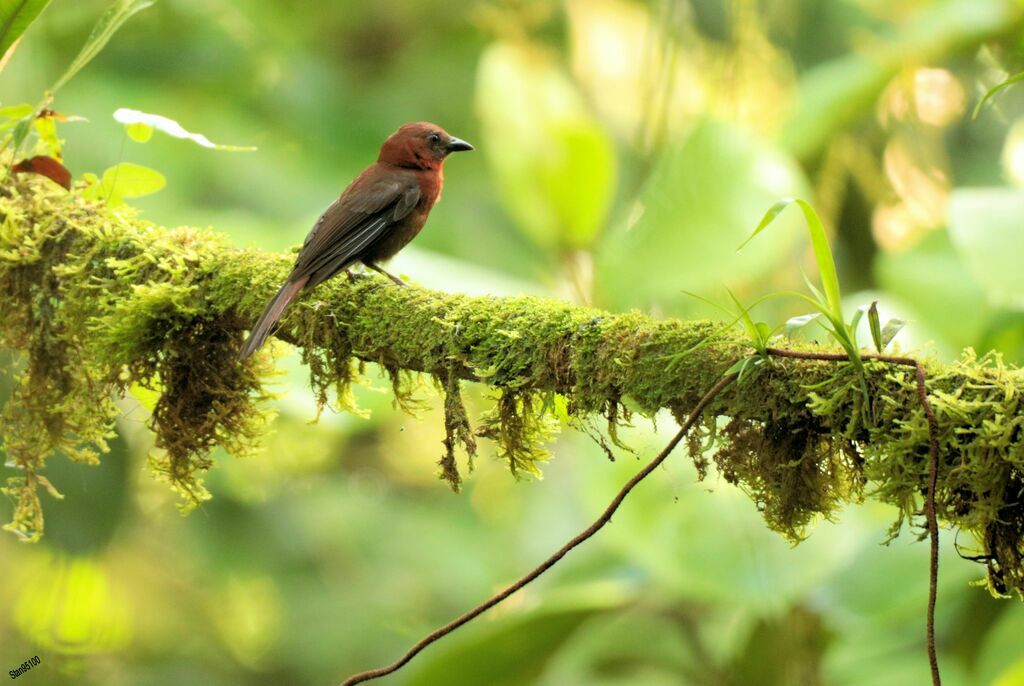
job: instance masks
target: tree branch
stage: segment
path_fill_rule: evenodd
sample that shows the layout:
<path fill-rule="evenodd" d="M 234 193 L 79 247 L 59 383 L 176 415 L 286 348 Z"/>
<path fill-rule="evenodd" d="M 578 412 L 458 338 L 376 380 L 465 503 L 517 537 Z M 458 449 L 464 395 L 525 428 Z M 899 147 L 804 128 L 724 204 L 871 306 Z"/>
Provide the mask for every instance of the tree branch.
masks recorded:
<path fill-rule="evenodd" d="M 258 441 L 266 420 L 260 376 L 269 370 L 269 354 L 241 367 L 234 361 L 242 336 L 287 273 L 293 256 L 238 249 L 214 232 L 154 226 L 56 189 L 47 180 L 6 179 L 0 186 L 0 345 L 22 351 L 26 364 L 3 411 L 3 448 L 24 472 L 9 485 L 21 503 L 9 528 L 36 538 L 43 523 L 34 490 L 47 456 L 55 450 L 84 461 L 98 459 L 117 413 L 110 399 L 138 384 L 160 393 L 151 419 L 159 449 L 151 461 L 154 471 L 193 504 L 208 497 L 201 480 L 214 444 L 239 453 Z M 614 314 L 540 298 L 473 297 L 418 288 L 398 288 L 372 275 L 334 279 L 303 298 L 286 316 L 277 336 L 299 347 L 321 401 L 345 407 L 362 363 L 378 363 L 389 373 L 402 400 L 404 375 L 418 371 L 435 376 L 448 395 L 445 412 L 464 413 L 457 380 L 471 380 L 493 387 L 500 396 L 493 411 L 475 421 L 478 435 L 493 439 L 513 470 L 536 470 L 549 420 L 545 396 L 561 394 L 574 417 L 601 415 L 620 423 L 631 411 L 651 415 L 665 409 L 681 422 L 736 359 L 750 352 L 735 331 L 707 321 L 656 320 L 639 313 Z M 705 409 L 706 424 L 690 440 L 715 440 L 713 459 L 721 476 L 745 489 L 763 512 L 768 525 L 796 541 L 810 521 L 871 493 L 926 529 L 921 505 L 929 484 L 929 419 L 918 400 L 915 372 L 868 360 L 863 384 L 850 364 L 823 365 L 803 359 L 780 359 L 758 367 L 741 390 L 727 389 Z M 975 535 L 995 593 L 1024 589 L 1021 401 L 1024 377 L 989 355 L 979 360 L 970 352 L 953 365 L 924 360 L 937 429 L 936 516 Z M 454 416 L 451 440 L 467 447 L 468 417 Z M 831 348 L 806 345 L 808 353 L 835 353 Z"/>

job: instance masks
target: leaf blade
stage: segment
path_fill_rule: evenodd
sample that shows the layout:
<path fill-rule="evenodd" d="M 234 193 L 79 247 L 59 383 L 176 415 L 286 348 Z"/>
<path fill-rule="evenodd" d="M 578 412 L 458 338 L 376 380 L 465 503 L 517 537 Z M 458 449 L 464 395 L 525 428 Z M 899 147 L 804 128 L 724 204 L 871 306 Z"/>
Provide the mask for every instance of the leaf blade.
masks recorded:
<path fill-rule="evenodd" d="M 51 94 L 55 93 L 92 60 L 106 45 L 114 34 L 127 20 L 140 11 L 154 5 L 157 0 L 115 0 L 95 24 L 85 43 L 69 66 L 50 89 Z"/>
<path fill-rule="evenodd" d="M 0 54 L 6 58 L 8 52 L 29 26 L 49 4 L 50 0 L 19 0 L 13 7 L 9 7 L 7 3 L 0 3 Z M 5 58 L 0 67 L 7 62 Z"/>

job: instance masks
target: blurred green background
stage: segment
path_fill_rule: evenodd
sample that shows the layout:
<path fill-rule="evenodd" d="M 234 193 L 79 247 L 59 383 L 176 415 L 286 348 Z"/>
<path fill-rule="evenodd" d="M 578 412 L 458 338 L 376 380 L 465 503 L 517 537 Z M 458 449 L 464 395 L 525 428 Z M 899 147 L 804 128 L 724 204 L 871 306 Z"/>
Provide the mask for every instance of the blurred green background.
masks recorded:
<path fill-rule="evenodd" d="M 883 315 L 911 320 L 898 344 L 952 361 L 968 346 L 1024 362 L 1024 88 L 1008 88 L 972 122 L 970 110 L 988 88 L 1022 68 L 1024 4 L 1010 0 L 565 0 L 275 2 L 271 0 L 163 0 L 130 20 L 99 57 L 59 93 L 54 108 L 89 120 L 61 125 L 66 165 L 79 177 L 127 160 L 160 170 L 168 187 L 132 201 L 153 222 L 215 227 L 240 244 L 280 251 L 300 242 L 314 219 L 403 122 L 429 119 L 477 145 L 478 152 L 450 160 L 444 196 L 424 233 L 392 265 L 424 286 L 491 294 L 540 293 L 615 310 L 639 308 L 660 316 L 719 316 L 683 289 L 722 301 L 726 285 L 747 301 L 774 289 L 799 287 L 814 263 L 796 211 L 741 253 L 734 250 L 775 200 L 792 194 L 812 200 L 830 230 L 850 308 L 878 299 Z M 557 441 L 543 480 L 516 481 L 485 451 L 463 493 L 455 497 L 435 476 L 444 428 L 433 389 L 420 390 L 428 408 L 415 419 L 392 408 L 386 383 L 373 372 L 359 399 L 370 418 L 331 414 L 310 425 L 315 405 L 296 355 L 279 348 L 279 416 L 262 454 L 241 461 L 220 453 L 208 481 L 215 498 L 187 517 L 177 515 L 174 496 L 145 472 L 147 411 L 129 397 L 110 454 L 95 468 L 51 458 L 46 473 L 67 498 L 45 501 L 46 535 L 38 546 L 0 537 L 0 670 L 39 654 L 41 661 L 19 684 L 327 684 L 397 657 L 408 645 L 525 572 L 592 519 L 639 464 L 627 453 L 611 464 L 586 435 L 569 427 Z M 752 502 L 713 475 L 703 484 L 681 453 L 632 495 L 608 529 L 508 603 L 427 651 L 389 684 L 698 685 L 901 685 L 928 682 L 924 637 L 928 550 L 911 532 L 882 547 L 893 512 L 870 501 L 816 527 L 795 549 L 764 527 Z M 945 684 L 1024 685 L 1024 607 L 970 587 L 984 569 L 956 556 L 953 531 L 944 531 L 937 626 Z M 105 6 L 103 0 L 53 0 L 0 76 L 1 105 L 35 102 L 72 58 Z M 259 146 L 254 154 L 212 151 L 160 135 L 136 144 L 110 116 L 118 106 L 162 114 L 221 143 Z M 671 418 L 660 417 L 657 428 L 641 419 L 625 438 L 646 459 L 670 433 Z M 772 300 L 758 314 L 772 323 L 803 312 L 799 303 Z M 487 408 L 486 389 L 474 389 L 475 410 Z"/>

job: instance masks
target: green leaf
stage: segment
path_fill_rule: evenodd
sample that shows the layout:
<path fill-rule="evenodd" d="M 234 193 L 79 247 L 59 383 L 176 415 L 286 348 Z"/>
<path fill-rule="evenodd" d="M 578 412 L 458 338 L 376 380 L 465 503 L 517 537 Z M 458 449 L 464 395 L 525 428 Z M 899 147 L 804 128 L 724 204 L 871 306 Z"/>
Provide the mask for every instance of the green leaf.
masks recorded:
<path fill-rule="evenodd" d="M 114 0 L 94 26 L 86 42 L 65 72 L 60 77 L 50 90 L 51 94 L 55 93 L 92 60 L 106 45 L 117 30 L 134 14 L 155 4 L 156 0 Z"/>
<path fill-rule="evenodd" d="M 976 119 L 985 103 L 1000 91 L 1012 85 L 1024 80 L 1024 72 L 1020 72 L 1008 78 L 1004 81 L 988 90 L 977 104 L 972 113 L 972 119 Z"/>
<path fill-rule="evenodd" d="M 796 218 L 782 217 L 776 229 L 759 242 L 758 249 L 737 253 L 735 247 L 763 215 L 764 208 L 782 196 L 810 192 L 804 174 L 792 159 L 765 140 L 730 124 L 705 120 L 685 138 L 666 148 L 660 155 L 633 213 L 633 220 L 606 237 L 597 251 L 595 275 L 601 304 L 616 309 L 657 306 L 675 314 L 690 304 L 676 296 L 683 289 L 707 293 L 719 288 L 721 283 L 748 284 L 767 276 L 791 260 L 801 232 Z"/>
<path fill-rule="evenodd" d="M 749 355 L 751 356 L 745 356 L 738 360 L 723 373 L 723 376 L 728 376 L 732 374 L 736 374 L 741 377 L 753 358 L 754 360 L 757 356 Z"/>
<path fill-rule="evenodd" d="M 879 315 L 877 307 L 877 301 L 873 301 L 868 310 L 868 317 L 869 327 L 873 342 L 878 353 L 882 353 L 886 346 L 882 339 Z"/>
<path fill-rule="evenodd" d="M 1024 269 L 1021 269 L 1020 256 L 1024 254 L 1024 233 L 1021 229 L 1020 218 L 1024 216 L 1024 191 L 1000 188 L 988 189 L 972 189 L 955 189 L 951 197 L 949 213 L 949 232 L 953 245 L 961 255 L 976 280 L 985 288 L 989 302 L 999 306 L 1024 310 Z"/>
<path fill-rule="evenodd" d="M 852 331 L 856 331 L 859 324 L 864 315 L 869 309 L 869 305 L 862 305 L 857 308 L 852 317 L 848 328 Z"/>
<path fill-rule="evenodd" d="M 959 50 L 971 51 L 991 37 L 1010 31 L 1022 16 L 1020 4 L 1003 0 L 946 0 L 941 2 L 921 3 L 894 27 L 894 35 L 877 35 L 868 39 L 874 47 L 854 51 L 808 69 L 800 78 L 799 95 L 794 104 L 793 115 L 784 125 L 780 138 L 781 146 L 802 160 L 808 160 L 822 150 L 837 134 L 873 111 L 882 92 L 906 64 L 909 55 L 916 64 L 929 64 Z"/>
<path fill-rule="evenodd" d="M 61 156 L 61 151 L 62 145 L 57 133 L 56 123 L 53 117 L 44 116 L 35 118 L 33 122 L 34 126 L 39 137 L 39 141 L 47 155 L 59 159 Z"/>
<path fill-rule="evenodd" d="M 882 329 L 880 338 L 882 345 L 878 352 L 882 352 L 895 337 L 905 326 L 907 322 L 897 318 L 893 318 L 888 320 Z"/>
<path fill-rule="evenodd" d="M 585 621 L 619 606 L 624 602 L 623 592 L 616 588 L 596 587 L 580 593 L 578 599 L 560 602 L 548 600 L 541 608 L 527 613 L 515 612 L 496 621 L 476 623 L 449 637 L 411 667 L 408 679 L 402 682 L 407 686 L 434 686 L 438 684 L 487 684 L 491 686 L 517 686 L 521 684 L 535 683 L 547 664 Z"/>
<path fill-rule="evenodd" d="M 224 151 L 254 151 L 258 149 L 253 146 L 238 146 L 215 144 L 202 134 L 189 132 L 174 120 L 160 115 L 147 113 L 127 108 L 120 108 L 113 113 L 114 119 L 125 126 L 128 134 L 132 139 L 141 142 L 147 142 L 152 135 L 154 129 L 176 138 L 190 140 L 203 147 Z"/>
<path fill-rule="evenodd" d="M 19 104 L 0 108 L 0 117 L 12 120 L 19 120 L 34 114 L 34 108 L 28 104 Z"/>
<path fill-rule="evenodd" d="M 749 313 L 749 309 L 742 304 L 731 290 L 727 288 L 727 292 L 737 309 L 739 319 L 751 341 L 751 344 L 760 352 L 763 347 L 760 343 L 760 338 L 758 330 Z"/>
<path fill-rule="evenodd" d="M 166 178 L 155 170 L 136 164 L 124 162 L 105 170 L 101 179 L 90 184 L 81 194 L 88 199 L 101 200 L 112 206 L 122 205 L 126 198 L 140 197 L 157 192 L 166 185 Z M 83 175 L 83 179 L 90 182 L 97 177 L 91 175 Z"/>
<path fill-rule="evenodd" d="M 562 67 L 558 55 L 541 46 L 523 42 L 512 43 L 498 42 L 483 52 L 478 68 L 476 106 L 482 125 L 483 150 L 494 177 L 499 199 L 522 233 L 534 243 L 548 249 L 589 249 L 605 225 L 614 195 L 617 164 L 614 145 L 610 135 L 590 112 L 584 99 Z"/>
<path fill-rule="evenodd" d="M 134 141 L 140 143 L 146 143 L 151 139 L 154 129 L 151 125 L 140 123 L 132 123 L 125 126 L 126 134 Z"/>
<path fill-rule="evenodd" d="M 758 336 L 760 344 L 759 349 L 762 349 L 766 346 L 774 332 L 770 326 L 765 322 L 757 322 L 755 326 Z"/>
<path fill-rule="evenodd" d="M 11 47 L 50 2 L 50 0 L 0 0 L 0 57 L 4 56 Z"/>
<path fill-rule="evenodd" d="M 914 328 L 924 340 L 933 339 L 942 346 L 944 355 L 957 356 L 964 347 L 979 345 L 994 312 L 985 291 L 966 264 L 966 259 L 951 245 L 951 231 L 932 231 L 912 247 L 898 252 L 881 251 L 876 255 L 874 269 L 880 288 L 903 304 L 901 311 L 919 324 Z"/>
<path fill-rule="evenodd" d="M 756 236 L 770 225 L 785 208 L 794 203 L 798 205 L 803 212 L 809 231 L 815 257 L 831 318 L 842 320 L 840 287 L 833 257 L 827 235 L 818 215 L 811 205 L 802 199 L 786 198 L 776 203 L 768 211 L 752 234 L 739 246 L 740 250 Z"/>
<path fill-rule="evenodd" d="M 30 116 L 19 120 L 12 133 L 12 140 L 15 150 L 19 149 L 22 143 L 28 135 L 32 126 L 32 117 Z"/>

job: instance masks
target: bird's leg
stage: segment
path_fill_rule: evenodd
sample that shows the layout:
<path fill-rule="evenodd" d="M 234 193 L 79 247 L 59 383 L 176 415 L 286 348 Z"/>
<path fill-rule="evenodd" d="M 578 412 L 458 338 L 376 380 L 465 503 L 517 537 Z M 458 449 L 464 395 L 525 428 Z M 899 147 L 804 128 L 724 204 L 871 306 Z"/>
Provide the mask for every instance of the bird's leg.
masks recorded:
<path fill-rule="evenodd" d="M 407 284 L 398 277 L 388 272 L 372 262 L 364 262 L 365 265 L 371 269 L 387 277 L 399 286 L 406 286 Z"/>

